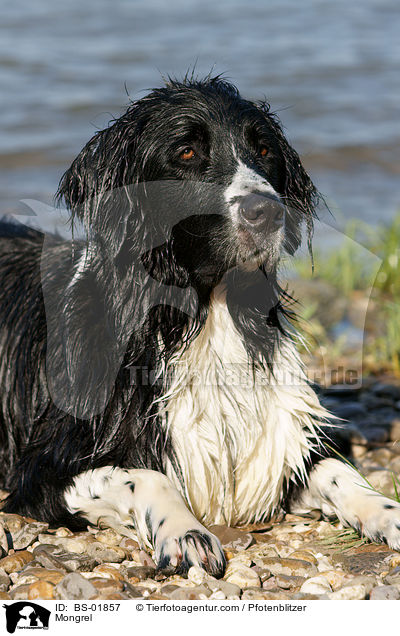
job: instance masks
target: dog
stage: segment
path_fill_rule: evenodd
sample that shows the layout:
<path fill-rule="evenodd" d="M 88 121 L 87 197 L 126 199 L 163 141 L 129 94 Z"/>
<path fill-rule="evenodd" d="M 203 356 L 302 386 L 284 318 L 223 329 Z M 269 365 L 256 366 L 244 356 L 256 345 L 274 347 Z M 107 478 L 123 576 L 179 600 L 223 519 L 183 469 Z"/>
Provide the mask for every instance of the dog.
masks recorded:
<path fill-rule="evenodd" d="M 57 198 L 70 212 L 72 226 L 84 228 L 82 237 L 67 241 L 3 219 L 0 229 L 0 434 L 2 486 L 9 491 L 4 510 L 80 530 L 91 524 L 111 528 L 152 548 L 159 570 L 185 572 L 195 564 L 217 577 L 225 572 L 225 557 L 219 540 L 206 528 L 211 524 L 241 525 L 264 520 L 280 509 L 302 513 L 317 508 L 370 538 L 400 549 L 400 504 L 369 489 L 357 471 L 331 453 L 329 441 L 332 421 L 306 377 L 298 352 L 289 296 L 278 284 L 278 265 L 283 256 L 296 254 L 305 228 L 310 246 L 318 193 L 267 103 L 245 100 L 231 83 L 219 76 L 169 81 L 129 106 L 125 113 L 93 136 L 61 179 Z"/>

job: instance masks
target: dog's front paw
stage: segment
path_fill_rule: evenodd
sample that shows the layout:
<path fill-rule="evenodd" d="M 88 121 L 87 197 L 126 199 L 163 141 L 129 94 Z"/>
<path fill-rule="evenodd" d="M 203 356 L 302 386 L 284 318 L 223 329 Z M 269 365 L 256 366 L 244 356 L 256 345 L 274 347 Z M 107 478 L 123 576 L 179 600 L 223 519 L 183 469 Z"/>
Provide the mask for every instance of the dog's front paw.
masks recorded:
<path fill-rule="evenodd" d="M 362 524 L 360 529 L 363 534 L 375 542 L 382 542 L 387 543 L 390 548 L 400 550 L 400 504 L 393 500 L 382 496 L 377 496 L 369 513 Z"/>
<path fill-rule="evenodd" d="M 157 538 L 155 548 L 155 556 L 159 570 L 169 572 L 173 571 L 180 574 L 184 574 L 193 566 L 198 566 L 203 568 L 211 575 L 215 577 L 222 577 L 225 571 L 226 565 L 225 556 L 219 541 L 214 535 L 201 526 L 201 528 L 187 530 L 182 536 L 171 536 L 165 535 Z"/>

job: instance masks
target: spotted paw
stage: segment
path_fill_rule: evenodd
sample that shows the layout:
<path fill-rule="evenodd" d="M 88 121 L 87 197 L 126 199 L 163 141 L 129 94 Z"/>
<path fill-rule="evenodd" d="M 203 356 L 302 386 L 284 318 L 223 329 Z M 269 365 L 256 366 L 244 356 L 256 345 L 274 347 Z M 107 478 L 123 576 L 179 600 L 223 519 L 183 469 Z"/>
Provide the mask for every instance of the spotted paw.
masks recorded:
<path fill-rule="evenodd" d="M 226 565 L 225 557 L 220 543 L 218 539 L 204 528 L 202 530 L 196 529 L 188 530 L 184 535 L 179 537 L 167 536 L 163 539 L 156 542 L 155 551 L 155 555 L 158 565 L 158 569 L 167 572 L 174 572 L 180 574 L 184 574 L 193 566 L 198 566 L 203 568 L 211 575 L 215 577 L 222 577 L 224 573 Z"/>
<path fill-rule="evenodd" d="M 383 542 L 393 549 L 400 550 L 400 504 L 395 501 L 379 495 L 374 498 L 373 503 L 368 511 L 369 514 L 365 515 L 364 521 L 361 525 L 360 532 L 375 542 Z"/>

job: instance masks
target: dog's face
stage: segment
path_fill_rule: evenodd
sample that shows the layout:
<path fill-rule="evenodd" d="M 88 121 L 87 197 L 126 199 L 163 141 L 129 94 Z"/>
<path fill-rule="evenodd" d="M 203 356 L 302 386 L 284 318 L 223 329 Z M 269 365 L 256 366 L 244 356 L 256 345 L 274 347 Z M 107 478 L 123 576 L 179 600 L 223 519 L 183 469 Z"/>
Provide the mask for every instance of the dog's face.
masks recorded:
<path fill-rule="evenodd" d="M 257 104 L 243 99 L 232 85 L 217 78 L 198 82 L 173 82 L 136 102 L 109 128 L 95 136 L 84 149 L 61 182 L 60 192 L 73 212 L 81 206 L 86 220 L 104 227 L 105 215 L 109 232 L 110 214 L 101 215 L 102 197 L 111 190 L 136 185 L 137 202 L 125 212 L 129 219 L 114 218 L 119 228 L 124 225 L 125 239 L 135 230 L 134 216 L 138 213 L 148 219 L 149 229 L 163 225 L 172 240 L 176 257 L 187 269 L 198 273 L 223 272 L 238 265 L 250 269 L 262 266 L 269 270 L 274 269 L 283 248 L 292 254 L 297 249 L 301 236 L 300 226 L 303 220 L 311 227 L 316 192 L 295 151 L 289 146 L 276 119 L 265 104 Z M 95 197 L 96 205 L 88 204 Z"/>

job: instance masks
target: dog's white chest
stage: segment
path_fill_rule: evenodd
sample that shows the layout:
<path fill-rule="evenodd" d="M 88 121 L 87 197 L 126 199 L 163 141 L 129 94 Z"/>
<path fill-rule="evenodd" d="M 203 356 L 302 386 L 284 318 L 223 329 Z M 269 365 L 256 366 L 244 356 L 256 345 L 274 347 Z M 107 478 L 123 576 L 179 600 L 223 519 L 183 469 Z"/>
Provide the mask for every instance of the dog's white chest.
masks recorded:
<path fill-rule="evenodd" d="M 202 331 L 186 350 L 180 352 L 169 362 L 167 374 L 171 379 L 169 387 L 163 397 L 163 416 L 177 456 L 184 482 L 183 489 L 171 463 L 167 467 L 167 474 L 177 487 L 181 489 L 196 516 L 206 523 L 242 524 L 265 517 L 272 513 L 281 498 L 284 482 L 295 473 L 301 478 L 304 472 L 304 458 L 308 454 L 314 431 L 313 416 L 321 414 L 322 410 L 315 395 L 307 385 L 294 346 L 288 341 L 275 357 L 278 379 L 272 384 L 269 372 L 260 367 L 253 373 L 242 341 L 229 314 L 224 298 L 212 300 L 208 319 Z"/>

